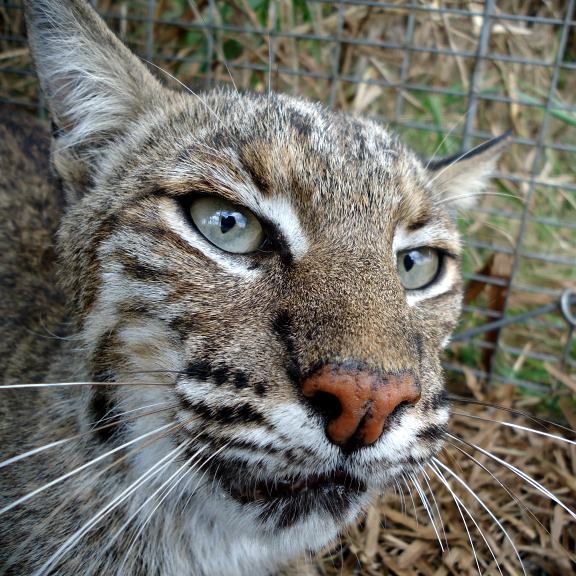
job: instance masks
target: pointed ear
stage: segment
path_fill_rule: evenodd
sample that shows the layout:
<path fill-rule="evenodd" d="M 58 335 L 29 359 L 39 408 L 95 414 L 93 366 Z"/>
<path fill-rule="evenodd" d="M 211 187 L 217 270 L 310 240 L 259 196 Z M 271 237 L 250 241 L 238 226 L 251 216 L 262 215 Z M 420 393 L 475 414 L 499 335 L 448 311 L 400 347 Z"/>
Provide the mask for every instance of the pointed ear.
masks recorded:
<path fill-rule="evenodd" d="M 145 106 L 163 89 L 145 67 L 114 35 L 86 0 L 25 0 L 25 7 L 29 41 L 38 76 L 51 116 L 57 145 L 53 145 L 53 165 L 69 191 L 72 186 L 80 196 L 91 179 L 90 173 L 97 161 L 96 157 L 111 139 L 125 131 L 134 123 Z"/>
<path fill-rule="evenodd" d="M 475 201 L 475 196 L 481 193 L 485 188 L 499 158 L 512 139 L 512 130 L 508 131 L 502 135 L 486 142 L 472 150 L 454 156 L 431 161 L 428 167 L 429 181 L 442 197 L 446 204 L 455 211 L 472 206 Z"/>

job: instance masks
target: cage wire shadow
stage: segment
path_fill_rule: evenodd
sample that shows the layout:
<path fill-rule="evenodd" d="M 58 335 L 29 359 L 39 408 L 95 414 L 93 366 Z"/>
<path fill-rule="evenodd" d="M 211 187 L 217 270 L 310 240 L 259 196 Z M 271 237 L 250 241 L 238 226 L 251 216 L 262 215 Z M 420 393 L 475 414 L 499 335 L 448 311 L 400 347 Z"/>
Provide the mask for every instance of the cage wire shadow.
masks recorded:
<path fill-rule="evenodd" d="M 557 391 L 560 382 L 576 393 L 575 322 L 571 309 L 576 287 L 576 55 L 575 0 L 554 0 L 536 7 L 524 0 L 406 0 L 397 2 L 301 0 L 90 0 L 117 34 L 142 58 L 162 67 L 185 83 L 205 90 L 230 84 L 230 74 L 239 88 L 265 92 L 272 89 L 310 96 L 332 107 L 367 115 L 392 127 L 421 154 L 464 152 L 511 126 L 516 130 L 510 153 L 505 155 L 491 189 L 501 195 L 487 196 L 469 210 L 462 228 L 466 249 L 464 272 L 468 285 L 462 323 L 449 348 L 443 364 L 450 374 L 483 379 L 487 388 L 491 382 L 508 383 L 542 393 Z M 40 115 L 46 114 L 26 47 L 21 2 L 0 0 L 0 101 L 37 108 Z"/>

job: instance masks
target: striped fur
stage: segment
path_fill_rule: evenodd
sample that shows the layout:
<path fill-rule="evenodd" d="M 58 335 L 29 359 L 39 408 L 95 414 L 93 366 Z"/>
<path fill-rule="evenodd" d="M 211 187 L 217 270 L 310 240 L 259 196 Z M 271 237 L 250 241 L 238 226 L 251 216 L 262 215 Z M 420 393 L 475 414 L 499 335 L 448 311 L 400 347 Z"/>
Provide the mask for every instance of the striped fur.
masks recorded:
<path fill-rule="evenodd" d="M 11 564 L 7 573 L 110 574 L 121 567 L 124 574 L 264 575 L 272 573 L 301 555 L 325 546 L 388 486 L 438 453 L 449 416 L 438 355 L 459 318 L 463 284 L 458 267 L 460 243 L 452 211 L 443 200 L 446 178 L 425 167 L 416 155 L 377 123 L 337 113 L 303 100 L 281 95 L 245 95 L 222 91 L 198 95 L 164 89 L 109 31 L 84 0 L 26 0 L 31 47 L 54 125 L 51 159 L 55 185 L 67 199 L 57 234 L 59 276 L 65 298 L 57 291 L 54 258 L 46 263 L 42 284 L 55 297 L 49 328 L 60 335 L 33 363 L 35 339 L 9 325 L 3 337 L 22 347 L 22 354 L 4 362 L 5 383 L 35 381 L 95 381 L 111 385 L 6 393 L 3 397 L 1 459 L 80 433 L 121 414 L 151 413 L 101 430 L 1 470 L 1 507 L 95 459 L 102 459 L 3 515 L 0 559 Z M 384 433 L 374 444 L 348 453 L 327 439 L 325 420 L 301 393 L 300 382 L 328 361 L 380 373 L 410 371 L 417 376 L 423 395 L 417 405 L 401 405 L 388 419 Z M 192 223 L 186 209 L 192 197 L 213 194 L 249 208 L 264 224 L 269 239 L 263 251 L 232 255 L 211 244 Z M 441 251 L 441 272 L 429 287 L 408 293 L 401 285 L 396 266 L 397 252 L 428 245 Z M 451 165 L 450 176 L 475 193 L 503 147 L 500 141 L 460 172 Z M 335 475 L 347 478 L 337 486 L 277 496 L 286 483 Z M 33 247 L 23 256 L 6 237 L 3 241 L 2 271 L 33 257 Z M 17 162 L 3 165 L 2 202 L 10 198 L 19 177 Z M 3 287 L 2 305 L 25 316 L 12 282 Z M 46 192 L 44 183 L 28 183 L 21 200 L 30 203 Z M 22 266 L 20 285 L 38 285 L 38 272 Z M 27 143 L 8 140 L 12 155 L 26 156 Z M 24 220 L 26 231 L 42 227 L 35 212 Z M 251 497 L 263 487 L 272 494 L 260 500 Z M 54 229 L 60 206 L 50 206 Z M 42 333 L 41 323 L 31 318 L 34 333 Z M 72 323 L 57 298 L 66 299 Z M 118 386 L 137 382 L 168 386 Z M 145 477 L 146 484 L 131 493 L 131 487 Z M 22 545 L 31 534 L 33 545 Z M 13 210 L 28 211 L 26 203 Z"/>

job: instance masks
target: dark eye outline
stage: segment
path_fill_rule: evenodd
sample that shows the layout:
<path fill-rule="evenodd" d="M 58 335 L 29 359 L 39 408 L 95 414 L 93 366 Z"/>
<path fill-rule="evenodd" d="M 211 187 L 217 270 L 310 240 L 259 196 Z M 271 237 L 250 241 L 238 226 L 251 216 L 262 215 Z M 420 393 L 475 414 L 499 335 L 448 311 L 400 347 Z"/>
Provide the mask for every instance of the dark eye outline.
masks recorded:
<path fill-rule="evenodd" d="M 217 194 L 193 193 L 175 197 L 183 210 L 185 218 L 195 231 L 203 239 L 211 245 L 226 254 L 232 255 L 235 257 L 247 257 L 267 254 L 271 252 L 281 252 L 275 240 L 278 236 L 275 232 L 275 228 L 268 222 L 255 214 L 248 208 L 240 204 L 233 202 L 227 198 Z M 192 203 L 201 198 L 209 198 L 218 199 L 228 203 L 232 206 L 238 206 L 251 212 L 261 225 L 265 237 L 261 245 L 253 251 L 240 253 L 228 251 L 218 246 L 214 243 L 198 228 L 191 215 L 191 209 Z"/>
<path fill-rule="evenodd" d="M 454 255 L 448 252 L 447 250 L 433 246 L 418 246 L 402 250 L 396 253 L 397 268 L 400 254 L 407 252 L 415 251 L 424 249 L 428 249 L 436 251 L 438 258 L 438 264 L 436 272 L 430 281 L 423 285 L 416 288 L 407 288 L 402 284 L 403 289 L 410 292 L 424 290 L 433 284 L 443 275 L 445 267 L 445 258 L 454 258 Z"/>

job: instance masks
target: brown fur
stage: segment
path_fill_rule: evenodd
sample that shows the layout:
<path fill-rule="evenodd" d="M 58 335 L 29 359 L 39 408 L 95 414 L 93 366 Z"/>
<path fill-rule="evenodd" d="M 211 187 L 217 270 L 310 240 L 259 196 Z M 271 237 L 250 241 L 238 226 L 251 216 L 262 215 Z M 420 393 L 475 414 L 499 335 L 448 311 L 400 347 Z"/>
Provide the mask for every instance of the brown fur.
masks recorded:
<path fill-rule="evenodd" d="M 274 95 L 267 97 L 218 92 L 200 96 L 163 89 L 119 42 L 83 0 L 31 0 L 26 3 L 32 50 L 56 130 L 52 143 L 53 182 L 48 175 L 45 128 L 24 115 L 10 116 L 2 127 L 7 160 L 2 167 L 0 196 L 8 221 L 2 225 L 2 294 L 4 383 L 94 381 L 111 385 L 2 391 L 1 460 L 79 433 L 82 437 L 1 469 L 1 507 L 99 457 L 103 459 L 1 516 L 3 535 L 0 557 L 9 563 L 8 573 L 30 573 L 39 568 L 86 523 L 175 450 L 174 461 L 95 524 L 90 533 L 45 567 L 53 574 L 110 573 L 125 560 L 125 574 L 268 574 L 308 550 L 324 546 L 392 481 L 418 471 L 440 449 L 448 416 L 438 355 L 459 317 L 462 283 L 457 264 L 460 247 L 452 211 L 418 157 L 376 123 L 330 111 L 298 99 Z M 326 436 L 327 415 L 302 394 L 301 384 L 326 364 L 377 374 L 379 383 L 409 372 L 422 392 L 418 404 L 400 404 L 387 421 L 383 435 L 372 445 L 337 446 Z M 188 218 L 189 202 L 208 193 L 248 207 L 259 218 L 269 239 L 262 249 L 248 254 L 229 254 L 212 245 Z M 396 264 L 398 252 L 427 245 L 442 253 L 440 272 L 427 288 L 404 290 Z M 348 478 L 324 489 L 254 500 L 253 494 L 279 490 L 282 485 L 321 478 Z M 152 413 L 91 434 L 90 429 L 131 409 Z M 501 142 L 475 160 L 483 178 L 499 153 Z M 159 500 L 165 482 L 182 473 L 186 479 L 166 500 Z M 58 279 L 65 288 L 67 309 L 57 285 L 52 239 L 57 226 Z M 151 444 L 135 453 L 140 434 Z"/>

